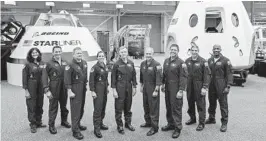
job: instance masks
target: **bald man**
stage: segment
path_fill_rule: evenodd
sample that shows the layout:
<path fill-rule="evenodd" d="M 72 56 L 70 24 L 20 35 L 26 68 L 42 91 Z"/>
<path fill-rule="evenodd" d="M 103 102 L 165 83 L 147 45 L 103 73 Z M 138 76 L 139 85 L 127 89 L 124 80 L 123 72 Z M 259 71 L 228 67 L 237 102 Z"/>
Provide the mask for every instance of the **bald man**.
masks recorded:
<path fill-rule="evenodd" d="M 153 55 L 154 51 L 153 48 L 148 47 L 145 51 L 145 56 L 146 60 L 141 63 L 140 68 L 140 77 L 141 89 L 140 89 L 143 94 L 143 101 L 144 115 L 145 123 L 140 126 L 143 127 L 151 127 L 150 131 L 147 134 L 147 136 L 150 136 L 158 132 L 159 113 L 160 93 L 160 85 L 162 84 L 161 80 L 162 76 L 162 68 L 160 64 L 160 63 L 155 60 L 154 61 Z"/>
<path fill-rule="evenodd" d="M 208 95 L 209 101 L 209 110 L 208 108 L 209 117 L 206 121 L 205 123 L 208 124 L 214 124 L 216 123 L 215 118 L 216 109 L 217 105 L 217 99 L 218 99 L 220 106 L 221 113 L 222 117 L 221 119 L 222 125 L 220 129 L 221 132 L 226 132 L 227 130 L 228 116 L 228 105 L 227 94 L 229 94 L 230 88 L 230 83 L 231 85 L 233 81 L 232 72 L 231 70 L 232 66 L 230 60 L 222 55 L 221 52 L 222 50 L 220 45 L 214 45 L 213 48 L 213 55 L 208 61 L 209 66 L 211 70 L 211 81 L 209 87 L 209 97 Z"/>

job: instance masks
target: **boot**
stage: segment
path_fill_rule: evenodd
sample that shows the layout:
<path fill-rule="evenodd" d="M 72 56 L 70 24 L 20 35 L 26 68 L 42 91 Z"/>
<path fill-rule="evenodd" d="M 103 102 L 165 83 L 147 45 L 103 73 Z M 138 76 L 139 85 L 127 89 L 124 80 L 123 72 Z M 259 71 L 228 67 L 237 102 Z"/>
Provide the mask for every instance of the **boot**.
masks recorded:
<path fill-rule="evenodd" d="M 180 136 L 181 130 L 176 128 L 173 133 L 172 136 L 172 138 L 178 138 Z"/>
<path fill-rule="evenodd" d="M 49 130 L 51 134 L 56 134 L 57 132 L 56 128 L 53 126 L 49 126 Z"/>

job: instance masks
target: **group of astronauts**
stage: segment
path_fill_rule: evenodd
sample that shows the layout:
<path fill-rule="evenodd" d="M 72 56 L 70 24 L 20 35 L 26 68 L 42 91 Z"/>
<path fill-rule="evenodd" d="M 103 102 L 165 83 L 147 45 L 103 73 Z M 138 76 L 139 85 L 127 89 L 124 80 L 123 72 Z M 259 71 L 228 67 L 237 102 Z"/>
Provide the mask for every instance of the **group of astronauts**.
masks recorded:
<path fill-rule="evenodd" d="M 28 119 L 30 123 L 30 128 L 32 133 L 36 133 L 37 128 L 46 127 L 42 122 L 43 106 L 43 98 L 45 93 L 49 100 L 49 110 L 48 114 L 49 118 L 49 130 L 51 134 L 56 134 L 55 121 L 58 110 L 58 103 L 60 104 L 61 114 L 61 125 L 67 128 L 72 128 L 73 137 L 80 140 L 84 138 L 81 132 L 88 128 L 80 124 L 83 115 L 87 89 L 88 87 L 93 100 L 94 108 L 93 117 L 94 133 L 96 137 L 102 138 L 101 130 L 108 130 L 108 126 L 103 123 L 104 119 L 108 92 L 112 92 L 115 99 L 115 117 L 117 126 L 117 130 L 120 134 L 124 134 L 124 127 L 131 131 L 135 131 L 135 127 L 131 124 L 132 120 L 132 114 L 131 109 L 133 96 L 137 93 L 137 75 L 134 64 L 128 57 L 128 52 L 127 48 L 123 46 L 119 48 L 119 58 L 113 65 L 110 71 L 105 63 L 105 53 L 101 51 L 97 54 L 97 63 L 91 68 L 89 78 L 87 76 L 87 65 L 86 61 L 82 59 L 82 48 L 76 47 L 73 51 L 73 58 L 72 62 L 68 63 L 61 57 L 62 49 L 60 46 L 55 46 L 52 51 L 53 55 L 49 62 L 42 62 L 42 54 L 38 48 L 33 48 L 28 52 L 27 61 L 22 73 L 23 77 L 23 86 L 25 93 L 28 115 Z M 168 131 L 173 130 L 172 138 L 179 138 L 182 128 L 182 118 L 183 96 L 186 93 L 188 104 L 188 112 L 190 119 L 184 124 L 189 125 L 196 123 L 196 117 L 195 102 L 196 104 L 199 117 L 197 131 L 203 130 L 206 124 L 216 124 L 215 116 L 218 99 L 222 115 L 220 132 L 226 132 L 228 119 L 228 106 L 227 95 L 230 90 L 230 85 L 232 82 L 232 76 L 230 60 L 221 54 L 221 46 L 217 44 L 213 46 L 213 56 L 207 60 L 199 56 L 199 46 L 192 46 L 191 51 L 192 55 L 184 61 L 178 57 L 179 47 L 176 43 L 170 46 L 170 57 L 166 59 L 162 65 L 152 57 L 154 53 L 153 48 L 149 47 L 145 48 L 145 59 L 140 66 L 140 87 L 140 91 L 143 95 L 143 103 L 145 123 L 140 125 L 140 127 L 148 127 L 151 129 L 147 132 L 147 136 L 151 136 L 158 132 L 159 126 L 160 96 L 161 92 L 165 93 L 166 114 L 167 124 L 160 129 L 163 131 Z M 66 108 L 68 96 L 70 100 L 71 126 L 67 120 L 69 110 Z M 208 95 L 209 103 L 208 113 L 209 117 L 205 122 L 206 116 L 206 95 Z M 108 74 L 111 70 L 111 89 L 109 89 Z M 122 111 L 124 114 L 124 124 L 122 120 Z"/>

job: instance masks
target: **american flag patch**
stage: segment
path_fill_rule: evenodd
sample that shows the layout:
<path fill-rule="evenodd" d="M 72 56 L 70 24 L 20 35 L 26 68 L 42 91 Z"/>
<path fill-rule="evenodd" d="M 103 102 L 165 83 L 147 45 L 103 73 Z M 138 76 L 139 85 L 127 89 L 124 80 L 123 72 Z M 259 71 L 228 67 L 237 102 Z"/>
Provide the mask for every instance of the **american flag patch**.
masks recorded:
<path fill-rule="evenodd" d="M 34 40 L 25 40 L 22 46 L 31 46 L 33 41 Z"/>

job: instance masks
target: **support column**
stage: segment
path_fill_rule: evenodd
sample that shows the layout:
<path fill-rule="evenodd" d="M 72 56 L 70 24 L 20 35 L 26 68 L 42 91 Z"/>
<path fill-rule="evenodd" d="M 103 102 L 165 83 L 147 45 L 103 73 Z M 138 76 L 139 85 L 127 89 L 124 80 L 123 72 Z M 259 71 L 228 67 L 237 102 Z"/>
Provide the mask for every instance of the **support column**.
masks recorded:
<path fill-rule="evenodd" d="M 117 9 L 117 16 L 118 14 L 117 19 L 117 30 L 121 29 L 120 28 L 120 14 L 121 10 L 119 9 Z"/>
<path fill-rule="evenodd" d="M 253 26 L 254 24 L 254 1 L 251 1 L 251 22 Z"/>
<path fill-rule="evenodd" d="M 168 23 L 168 16 L 163 13 L 161 15 L 161 41 L 162 39 L 161 46 L 161 52 L 164 53 L 166 52 L 167 38 Z"/>

